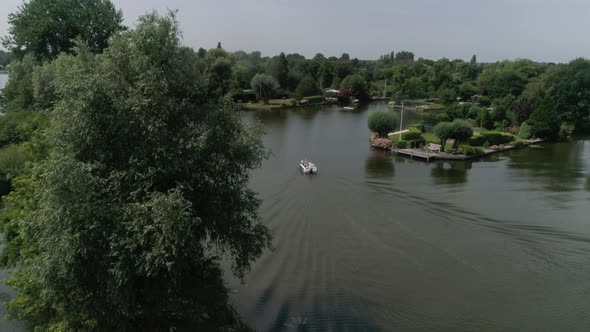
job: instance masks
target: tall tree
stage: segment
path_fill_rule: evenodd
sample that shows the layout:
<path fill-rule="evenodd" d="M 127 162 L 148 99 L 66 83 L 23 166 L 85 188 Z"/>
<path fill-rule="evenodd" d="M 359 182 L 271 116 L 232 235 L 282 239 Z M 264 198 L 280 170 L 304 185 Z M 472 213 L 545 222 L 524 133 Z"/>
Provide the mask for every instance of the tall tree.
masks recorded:
<path fill-rule="evenodd" d="M 180 45 L 177 23 L 173 16 L 161 17 L 151 14 L 140 18 L 137 29 L 115 37 L 103 54 L 95 55 L 81 45 L 73 55 L 62 55 L 56 61 L 56 93 L 60 100 L 54 112 L 53 124 L 47 135 L 51 150 L 47 160 L 39 165 L 32 183 L 35 189 L 19 217 L 11 219 L 13 232 L 19 233 L 16 254 L 12 261 L 14 271 L 11 283 L 20 294 L 9 305 L 12 314 L 39 331 L 120 331 L 219 330 L 226 326 L 235 328 L 241 326 L 230 306 L 219 263 L 222 254 L 233 263 L 233 272 L 239 277 L 244 276 L 250 264 L 270 244 L 269 230 L 260 223 L 257 212 L 259 201 L 248 186 L 250 170 L 258 166 L 265 155 L 258 127 L 245 127 L 227 104 L 216 102 L 207 92 L 208 83 L 203 64 L 194 51 Z"/>
<path fill-rule="evenodd" d="M 277 81 L 281 87 L 286 87 L 288 83 L 289 68 L 289 64 L 285 54 L 281 51 L 280 55 L 273 57 L 269 63 L 269 67 L 267 73 L 273 76 Z"/>
<path fill-rule="evenodd" d="M 63 52 L 69 53 L 73 46 L 73 40 L 79 38 L 86 43 L 92 52 L 99 52 L 108 45 L 108 39 L 117 31 L 122 29 L 122 12 L 116 9 L 110 0 L 31 0 L 18 7 L 17 12 L 10 14 L 8 18 L 9 28 L 9 36 L 3 38 L 3 45 L 10 49 L 17 58 L 21 58 L 28 53 L 32 53 L 39 59 L 53 59 Z"/>
<path fill-rule="evenodd" d="M 272 76 L 265 74 L 256 74 L 251 81 L 251 87 L 255 92 L 259 100 L 263 100 L 265 104 L 268 104 L 269 100 L 276 92 L 280 87 L 276 80 Z"/>

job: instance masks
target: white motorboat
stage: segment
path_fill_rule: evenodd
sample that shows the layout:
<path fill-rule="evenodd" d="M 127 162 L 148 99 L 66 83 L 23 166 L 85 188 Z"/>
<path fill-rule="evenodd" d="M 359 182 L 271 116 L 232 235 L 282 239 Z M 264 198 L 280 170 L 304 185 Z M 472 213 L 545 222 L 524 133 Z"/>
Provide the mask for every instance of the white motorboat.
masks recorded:
<path fill-rule="evenodd" d="M 317 173 L 317 167 L 311 161 L 307 160 L 301 160 L 300 163 L 300 167 L 303 172 L 304 173 L 308 174 L 309 173 Z"/>
<path fill-rule="evenodd" d="M 355 110 L 355 107 L 352 107 L 347 106 L 343 107 L 345 110 Z"/>

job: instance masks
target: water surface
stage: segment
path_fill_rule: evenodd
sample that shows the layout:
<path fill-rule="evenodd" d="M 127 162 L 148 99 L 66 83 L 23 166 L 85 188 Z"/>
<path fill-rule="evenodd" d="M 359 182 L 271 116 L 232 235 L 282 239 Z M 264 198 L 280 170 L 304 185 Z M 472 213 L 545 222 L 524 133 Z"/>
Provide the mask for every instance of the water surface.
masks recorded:
<path fill-rule="evenodd" d="M 262 121 L 267 133 L 263 141 L 274 153 L 253 176 L 252 185 L 263 200 L 261 215 L 274 234 L 274 249 L 256 262 L 244 285 L 232 280 L 229 286 L 235 289 L 234 302 L 247 321 L 260 331 L 377 331 L 386 330 L 423 331 L 438 330 L 461 331 L 581 331 L 590 329 L 590 140 L 580 139 L 568 143 L 548 144 L 542 149 L 527 149 L 502 153 L 477 162 L 419 162 L 372 150 L 368 146 L 367 116 L 373 111 L 387 108 L 385 104 L 371 104 L 352 112 L 338 108 L 242 113 L 245 121 Z M 317 162 L 319 175 L 301 175 L 296 165 L 304 157 Z M 406 123 L 415 121 L 420 115 L 406 112 Z"/>

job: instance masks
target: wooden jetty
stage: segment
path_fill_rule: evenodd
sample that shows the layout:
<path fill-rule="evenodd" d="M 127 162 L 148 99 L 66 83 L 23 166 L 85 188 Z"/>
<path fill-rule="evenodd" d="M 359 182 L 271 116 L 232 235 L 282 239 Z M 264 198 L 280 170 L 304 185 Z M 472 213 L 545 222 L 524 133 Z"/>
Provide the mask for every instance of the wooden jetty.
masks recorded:
<path fill-rule="evenodd" d="M 515 146 L 507 145 L 502 148 L 492 149 L 486 149 L 483 153 L 469 156 L 464 154 L 455 154 L 444 152 L 434 152 L 421 149 L 401 149 L 393 148 L 392 151 L 397 154 L 419 160 L 428 162 L 432 160 L 453 160 L 457 161 L 466 160 L 470 160 L 480 158 L 501 152 L 516 149 L 543 142 L 543 139 L 536 139 L 524 141 L 522 146 Z"/>

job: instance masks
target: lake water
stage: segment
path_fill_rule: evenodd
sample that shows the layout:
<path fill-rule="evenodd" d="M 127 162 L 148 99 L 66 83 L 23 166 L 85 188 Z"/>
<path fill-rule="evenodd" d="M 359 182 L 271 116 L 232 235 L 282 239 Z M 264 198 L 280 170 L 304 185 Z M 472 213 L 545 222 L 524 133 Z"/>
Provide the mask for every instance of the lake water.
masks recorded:
<path fill-rule="evenodd" d="M 374 103 L 352 112 L 336 108 L 242 113 L 245 121 L 262 121 L 267 132 L 264 141 L 274 154 L 253 176 L 252 187 L 259 192 L 263 202 L 260 212 L 264 222 L 272 228 L 275 248 L 256 262 L 244 285 L 230 278 L 233 300 L 240 314 L 258 331 L 588 331 L 590 325 L 590 140 L 580 139 L 568 143 L 546 144 L 543 149 L 529 149 L 507 152 L 474 162 L 419 162 L 371 150 L 368 144 L 367 116 L 373 111 L 387 108 L 385 104 Z M 319 175 L 302 175 L 298 170 L 298 160 L 310 158 L 318 165 Z M 0 331 L 18 331 L 17 322 L 0 320 Z M 405 112 L 406 124 L 418 120 L 418 114 Z M 6 298 L 10 292 L 0 284 L 0 297 Z"/>
<path fill-rule="evenodd" d="M 387 108 L 385 104 L 374 103 L 351 112 L 336 107 L 316 110 L 244 112 L 245 121 L 262 121 L 267 133 L 263 141 L 274 153 L 253 176 L 252 185 L 263 201 L 260 214 L 274 235 L 274 250 L 257 261 L 242 285 L 233 279 L 229 284 L 234 290 L 233 300 L 238 311 L 259 331 L 402 331 L 507 331 L 590 331 L 590 140 L 578 139 L 568 143 L 546 144 L 543 149 L 526 149 L 503 153 L 476 162 L 419 162 L 371 150 L 368 144 L 367 116 L 373 111 Z M 298 160 L 308 158 L 317 163 L 319 175 L 302 175 L 298 170 Z M 406 111 L 405 118 L 414 121 L 419 117 Z"/>
<path fill-rule="evenodd" d="M 8 80 L 8 74 L 6 73 L 0 73 L 0 89 L 4 88 Z"/>

